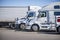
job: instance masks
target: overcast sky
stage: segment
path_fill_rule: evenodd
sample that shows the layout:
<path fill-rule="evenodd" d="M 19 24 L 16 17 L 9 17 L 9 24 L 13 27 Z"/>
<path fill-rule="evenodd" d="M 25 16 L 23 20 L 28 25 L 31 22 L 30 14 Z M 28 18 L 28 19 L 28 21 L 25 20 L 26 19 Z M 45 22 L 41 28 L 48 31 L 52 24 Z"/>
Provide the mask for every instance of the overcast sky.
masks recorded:
<path fill-rule="evenodd" d="M 49 4 L 53 2 L 60 2 L 60 0 L 0 0 L 0 6 L 44 6 Z"/>

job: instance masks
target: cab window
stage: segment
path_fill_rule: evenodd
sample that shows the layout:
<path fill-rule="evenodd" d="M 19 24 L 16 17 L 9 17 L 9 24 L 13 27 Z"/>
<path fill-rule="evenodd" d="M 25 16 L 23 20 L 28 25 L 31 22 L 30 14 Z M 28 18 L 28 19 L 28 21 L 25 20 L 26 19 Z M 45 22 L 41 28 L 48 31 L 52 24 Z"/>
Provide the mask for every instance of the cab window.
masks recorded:
<path fill-rule="evenodd" d="M 41 12 L 41 17 L 46 17 L 46 12 Z"/>
<path fill-rule="evenodd" d="M 28 17 L 31 17 L 35 16 L 35 12 L 30 12 L 28 15 Z"/>
<path fill-rule="evenodd" d="M 44 11 L 40 12 L 39 13 L 37 17 L 39 17 L 37 18 L 46 17 L 46 12 L 42 12 Z"/>

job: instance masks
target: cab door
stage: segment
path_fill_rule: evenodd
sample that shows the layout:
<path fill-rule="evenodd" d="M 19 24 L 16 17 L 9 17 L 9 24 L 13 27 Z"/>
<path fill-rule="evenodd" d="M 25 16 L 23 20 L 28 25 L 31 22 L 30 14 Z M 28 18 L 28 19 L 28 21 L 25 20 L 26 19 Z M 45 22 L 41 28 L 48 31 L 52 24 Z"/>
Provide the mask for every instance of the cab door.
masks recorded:
<path fill-rule="evenodd" d="M 43 11 L 41 12 L 39 12 L 38 19 L 39 22 L 42 23 L 47 23 L 47 14 L 46 16 L 47 13 Z"/>
<path fill-rule="evenodd" d="M 34 19 L 36 15 L 35 11 L 31 11 L 29 12 L 28 12 L 26 24 L 28 25 L 33 19 L 34 21 Z"/>

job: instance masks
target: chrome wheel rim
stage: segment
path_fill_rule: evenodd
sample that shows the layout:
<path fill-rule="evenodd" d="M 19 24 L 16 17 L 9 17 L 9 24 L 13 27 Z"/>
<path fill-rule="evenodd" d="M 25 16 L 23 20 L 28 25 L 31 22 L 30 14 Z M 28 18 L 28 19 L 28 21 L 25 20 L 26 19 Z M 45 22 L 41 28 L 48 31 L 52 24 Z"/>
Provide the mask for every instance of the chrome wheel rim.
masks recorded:
<path fill-rule="evenodd" d="M 38 31 L 38 27 L 37 26 L 33 26 L 32 28 L 34 31 Z"/>
<path fill-rule="evenodd" d="M 20 27 L 21 29 L 25 29 L 25 25 L 23 24 L 21 24 Z"/>

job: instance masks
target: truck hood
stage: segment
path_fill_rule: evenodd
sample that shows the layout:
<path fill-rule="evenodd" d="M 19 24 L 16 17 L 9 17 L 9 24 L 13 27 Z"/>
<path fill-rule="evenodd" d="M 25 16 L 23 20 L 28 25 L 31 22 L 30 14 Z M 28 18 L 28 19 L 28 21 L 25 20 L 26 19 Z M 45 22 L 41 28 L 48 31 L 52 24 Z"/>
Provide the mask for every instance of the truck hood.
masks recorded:
<path fill-rule="evenodd" d="M 26 18 L 22 18 L 16 21 L 14 22 L 17 24 L 24 23 L 26 20 Z"/>

